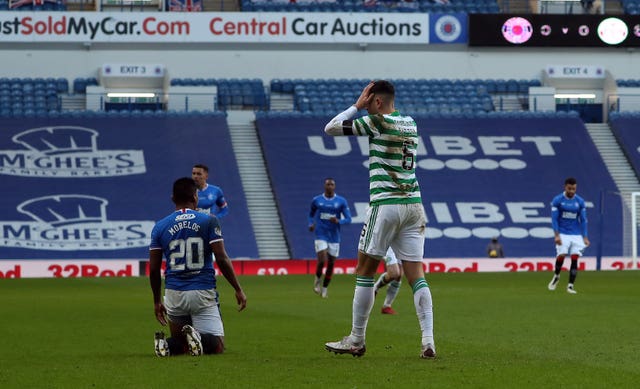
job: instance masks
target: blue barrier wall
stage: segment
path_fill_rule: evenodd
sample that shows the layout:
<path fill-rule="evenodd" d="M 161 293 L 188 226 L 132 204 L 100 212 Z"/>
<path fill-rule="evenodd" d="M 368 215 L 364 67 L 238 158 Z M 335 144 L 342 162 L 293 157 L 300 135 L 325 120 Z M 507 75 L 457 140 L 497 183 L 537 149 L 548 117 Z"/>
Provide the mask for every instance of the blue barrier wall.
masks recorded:
<path fill-rule="evenodd" d="M 565 177 L 574 176 L 578 181 L 578 193 L 595 207 L 588 212 L 592 245 L 585 254 L 596 255 L 601 241 L 605 255 L 622 255 L 621 204 L 617 197 L 605 202 L 606 228 L 601 239 L 599 232 L 599 200 L 601 191 L 617 189 L 582 122 L 575 118 L 545 118 L 523 119 L 483 118 L 479 119 L 439 119 L 417 120 L 422 137 L 417 170 L 428 220 L 426 257 L 476 257 L 485 255 L 485 248 L 491 236 L 499 236 L 508 257 L 555 256 L 550 218 L 549 201 L 562 191 Z M 306 219 L 311 199 L 322 191 L 323 178 L 330 176 L 336 179 L 337 193 L 347 198 L 354 216 L 354 224 L 344 227 L 341 257 L 355 258 L 357 250 L 357 243 L 368 199 L 367 138 L 331 137 L 323 133 L 324 124 L 330 119 L 262 117 L 257 120 L 260 136 L 284 225 L 294 258 L 315 258 L 312 234 L 307 230 Z"/>
<path fill-rule="evenodd" d="M 161 117 L 137 118 L 133 117 L 1 119 L 0 124 L 3 135 L 0 139 L 0 177 L 2 192 L 0 207 L 0 259 L 20 259 L 147 258 L 150 232 L 155 222 L 174 210 L 171 200 L 172 183 L 177 178 L 191 175 L 192 164 L 203 163 L 210 167 L 210 182 L 222 188 L 230 205 L 230 214 L 221 221 L 229 256 L 255 258 L 258 254 L 225 118 L 220 115 L 207 116 Z"/>

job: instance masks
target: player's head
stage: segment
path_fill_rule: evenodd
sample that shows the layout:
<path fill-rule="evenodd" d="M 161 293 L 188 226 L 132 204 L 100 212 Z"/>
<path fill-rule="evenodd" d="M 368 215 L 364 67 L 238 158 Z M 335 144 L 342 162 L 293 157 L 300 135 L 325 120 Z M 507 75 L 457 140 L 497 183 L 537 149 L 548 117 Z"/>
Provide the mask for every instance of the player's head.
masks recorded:
<path fill-rule="evenodd" d="M 574 177 L 570 177 L 565 179 L 564 188 L 565 196 L 568 198 L 572 198 L 575 196 L 577 189 L 577 181 Z"/>
<path fill-rule="evenodd" d="M 192 179 L 195 181 L 198 188 L 204 188 L 205 185 L 208 178 L 208 174 L 209 170 L 207 166 L 203 164 L 197 164 L 193 166 L 192 171 Z"/>
<path fill-rule="evenodd" d="M 324 181 L 324 187 L 325 195 L 329 197 L 333 196 L 335 192 L 335 188 L 336 184 L 334 179 L 330 177 L 326 177 Z"/>
<path fill-rule="evenodd" d="M 367 109 L 369 114 L 377 114 L 381 113 L 384 114 L 393 112 L 394 110 L 395 87 L 391 82 L 384 80 L 375 80 L 369 92 L 374 95 Z"/>
<path fill-rule="evenodd" d="M 172 197 L 172 201 L 176 204 L 177 207 L 195 208 L 198 201 L 196 181 L 191 178 L 187 177 L 183 177 L 175 181 L 173 185 Z"/>

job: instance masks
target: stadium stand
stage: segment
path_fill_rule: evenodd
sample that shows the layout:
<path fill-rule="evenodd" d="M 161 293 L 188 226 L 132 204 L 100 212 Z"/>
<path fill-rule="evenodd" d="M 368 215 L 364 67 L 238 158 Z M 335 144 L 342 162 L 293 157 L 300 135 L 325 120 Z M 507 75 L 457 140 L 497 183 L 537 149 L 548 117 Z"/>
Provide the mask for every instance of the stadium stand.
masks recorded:
<path fill-rule="evenodd" d="M 623 8 L 626 14 L 635 15 L 636 15 L 640 14 L 640 1 L 638 0 L 622 0 L 621 2 L 623 6 Z"/>
<path fill-rule="evenodd" d="M 524 111 L 528 102 L 528 87 L 541 85 L 540 80 L 488 80 L 409 79 L 405 80 L 393 80 L 398 90 L 396 101 L 397 108 L 419 115 L 438 113 L 448 113 L 466 115 L 486 113 L 497 110 L 502 111 L 506 110 L 503 103 L 506 97 L 516 99 L 520 105 L 513 110 Z M 273 79 L 270 83 L 271 91 L 275 93 L 293 94 L 295 111 L 320 115 L 334 112 L 353 103 L 368 80 L 362 79 L 305 79 Z"/>
<path fill-rule="evenodd" d="M 594 202 L 603 188 L 616 188 L 601 159 L 577 111 L 528 111 L 529 87 L 542 86 L 540 79 L 498 78 L 471 79 L 441 78 L 393 78 L 398 90 L 396 107 L 414 116 L 423 132 L 419 169 L 429 220 L 428 257 L 474 257 L 481 253 L 486 239 L 498 234 L 508 247 L 510 256 L 549 256 L 549 229 L 546 217 L 546 203 L 567 175 L 580 175 L 580 194 Z M 328 119 L 351 104 L 369 80 L 362 78 L 292 78 L 297 77 L 319 77 L 312 71 L 293 71 L 284 78 L 231 78 L 216 74 L 216 78 L 208 78 L 184 64 L 172 62 L 172 73 L 186 76 L 170 79 L 171 86 L 217 87 L 218 112 L 182 111 L 165 108 L 155 111 L 132 105 L 122 111 L 86 110 L 81 103 L 73 109 L 63 103 L 65 97 L 86 98 L 87 87 L 99 85 L 93 70 L 79 68 L 83 77 L 66 79 L 44 78 L 0 78 L 0 115 L 13 125 L 22 119 L 21 126 L 64 125 L 100 126 L 113 124 L 166 127 L 169 122 L 174 134 L 161 133 L 169 143 L 178 142 L 184 134 L 184 122 L 211 121 L 221 132 L 207 142 L 206 151 L 228 161 L 235 158 L 227 116 L 230 111 L 255 111 L 257 128 L 279 211 L 286 230 L 286 239 L 293 258 L 315 258 L 305 219 L 311 197 L 319 192 L 323 177 L 335 175 L 339 192 L 350 200 L 355 217 L 354 225 L 344 227 L 343 257 L 353 257 L 367 199 L 365 161 L 367 151 L 361 139 L 336 139 L 325 137 L 321 130 Z M 497 12 L 497 1 L 451 1 L 445 5 L 427 1 L 405 2 L 359 2 L 338 0 L 334 2 L 242 2 L 242 11 L 349 12 L 433 12 L 480 13 Z M 247 214 L 238 218 L 243 227 L 231 223 L 224 228 L 229 235 L 244 239 L 232 248 L 234 256 L 256 257 L 255 233 L 242 230 L 250 224 L 240 181 L 221 184 L 230 194 L 232 213 L 240 206 Z M 621 234 L 618 228 L 621 203 L 613 201 L 606 206 L 611 226 L 600 238 L 597 231 L 592 231 L 593 253 L 602 248 L 609 255 L 620 254 Z M 620 144 L 638 145 L 630 130 L 639 117 L 637 112 L 612 112 L 610 118 Z M 496 72 L 482 73 L 483 65 L 474 65 L 474 72 L 460 72 L 459 77 L 496 77 Z M 617 81 L 619 87 L 639 87 L 640 80 L 622 79 Z M 225 162 L 225 173 L 238 179 L 237 165 Z M 437 77 L 451 72 L 418 71 L 419 77 Z M 284 98 L 288 103 L 276 108 L 273 97 Z M 528 70 L 509 74 L 535 75 L 538 70 Z M 5 138 L 5 150 L 17 147 Z M 633 159 L 634 149 L 629 148 L 624 151 Z M 197 42 L 185 50 L 196 52 Z M 568 164 L 562 156 L 575 155 Z M 239 73 L 226 69 L 226 75 Z"/>
<path fill-rule="evenodd" d="M 0 78 L 0 115 L 5 116 L 38 115 L 44 115 L 50 112 L 56 112 L 61 110 L 59 95 L 69 92 L 67 79 L 61 78 Z"/>
<path fill-rule="evenodd" d="M 218 110 L 224 111 L 235 109 L 248 109 L 258 111 L 270 111 L 271 94 L 288 95 L 294 101 L 291 110 L 301 112 L 307 115 L 322 115 L 333 112 L 352 103 L 368 80 L 362 79 L 273 79 L 268 82 L 255 78 L 254 79 L 173 78 L 170 82 L 171 86 L 217 87 Z M 392 81 L 398 86 L 397 106 L 401 109 L 419 115 L 448 114 L 469 115 L 490 113 L 496 111 L 512 111 L 525 112 L 528 107 L 528 88 L 541 85 L 540 80 L 490 79 L 486 80 L 456 79 L 400 79 Z M 73 94 L 83 95 L 89 85 L 99 85 L 95 77 L 73 79 Z M 121 109 L 142 109 L 133 105 L 129 108 L 124 107 Z M 270 86 L 265 88 L 264 83 Z"/>

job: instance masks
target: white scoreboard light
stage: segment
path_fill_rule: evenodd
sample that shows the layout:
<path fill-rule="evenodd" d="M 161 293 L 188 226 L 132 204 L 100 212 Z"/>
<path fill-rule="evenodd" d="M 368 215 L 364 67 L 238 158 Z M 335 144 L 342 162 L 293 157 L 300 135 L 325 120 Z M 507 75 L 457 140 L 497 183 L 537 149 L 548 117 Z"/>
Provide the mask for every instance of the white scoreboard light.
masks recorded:
<path fill-rule="evenodd" d="M 469 46 L 515 46 L 607 47 L 640 47 L 640 15 L 572 15 L 538 14 L 512 15 L 506 14 L 469 14 Z"/>

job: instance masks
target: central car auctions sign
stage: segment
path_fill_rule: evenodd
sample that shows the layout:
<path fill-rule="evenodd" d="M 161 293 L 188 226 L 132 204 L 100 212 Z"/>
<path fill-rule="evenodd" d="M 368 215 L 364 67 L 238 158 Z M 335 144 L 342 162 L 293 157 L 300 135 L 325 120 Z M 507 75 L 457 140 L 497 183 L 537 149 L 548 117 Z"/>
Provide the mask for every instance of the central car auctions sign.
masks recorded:
<path fill-rule="evenodd" d="M 0 12 L 0 42 L 81 42 L 164 43 L 168 42 L 203 43 L 384 43 L 403 44 L 466 43 L 466 17 L 462 14 L 446 14 L 328 13 L 247 13 L 240 12 L 208 13 L 158 13 L 98 12 L 94 13 L 78 12 L 51 13 L 45 12 Z M 430 35 L 429 25 L 435 26 Z"/>

